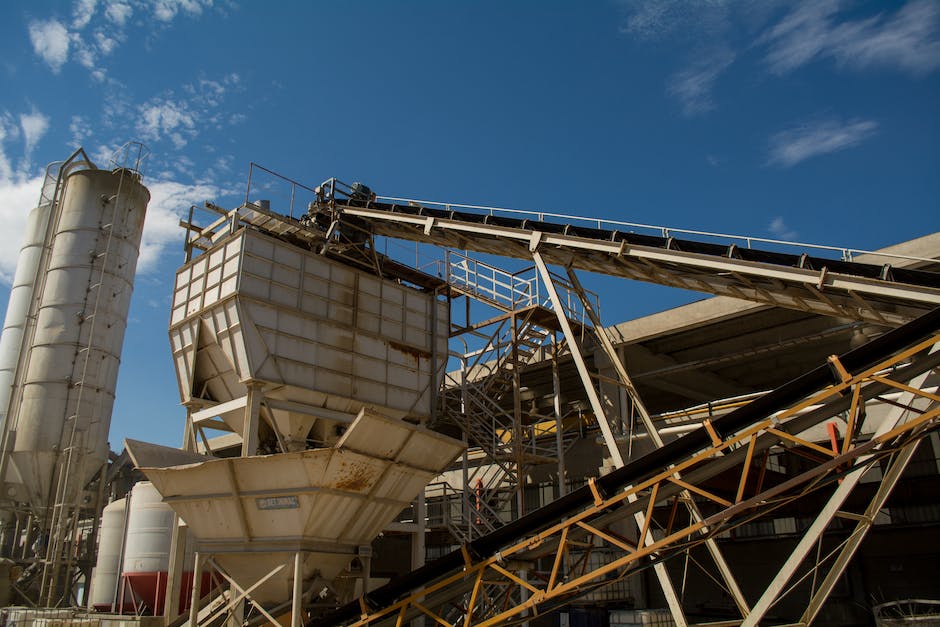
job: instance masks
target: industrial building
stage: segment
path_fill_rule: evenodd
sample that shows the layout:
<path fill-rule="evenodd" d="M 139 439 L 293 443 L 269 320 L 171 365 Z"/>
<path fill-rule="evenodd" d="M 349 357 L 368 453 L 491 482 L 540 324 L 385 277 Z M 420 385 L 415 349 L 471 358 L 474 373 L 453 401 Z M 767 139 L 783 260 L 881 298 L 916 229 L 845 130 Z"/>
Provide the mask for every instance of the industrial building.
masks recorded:
<path fill-rule="evenodd" d="M 871 253 L 591 219 L 380 197 L 364 185 L 331 180 L 310 187 L 253 164 L 242 205 L 192 207 L 182 222 L 185 257 L 172 288 L 169 337 L 183 411 L 181 449 L 128 440 L 125 453 L 108 455 L 106 435 L 147 194 L 136 162 L 100 171 L 80 152 L 50 169 L 19 263 L 0 348 L 3 400 L 4 566 L 11 573 L 4 617 L 12 624 L 566 625 L 703 624 L 871 624 L 901 610 L 883 603 L 937 598 L 940 452 L 937 366 L 940 361 L 940 232 Z M 693 290 L 713 296 L 675 309 L 605 327 L 600 318 L 604 297 L 585 288 L 585 272 Z"/>

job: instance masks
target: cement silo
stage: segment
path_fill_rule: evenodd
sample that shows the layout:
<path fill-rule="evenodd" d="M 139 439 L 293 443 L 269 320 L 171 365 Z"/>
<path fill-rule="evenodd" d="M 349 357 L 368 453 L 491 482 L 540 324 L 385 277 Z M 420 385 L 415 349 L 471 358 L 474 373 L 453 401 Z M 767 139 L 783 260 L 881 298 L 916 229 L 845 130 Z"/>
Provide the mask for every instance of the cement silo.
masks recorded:
<path fill-rule="evenodd" d="M 23 336 L 9 407 L 8 422 L 13 435 L 10 465 L 23 492 L 16 496 L 38 510 L 69 499 L 103 466 L 108 454 L 107 438 L 121 351 L 149 191 L 140 183 L 140 174 L 128 169 L 107 170 L 85 169 L 65 174 L 60 198 L 48 216 L 47 237 L 38 261 L 29 312 L 30 321 Z M 72 488 L 62 491 L 55 486 L 58 477 L 69 477 Z M 57 477 L 56 468 L 60 461 L 68 467 L 61 466 Z"/>
<path fill-rule="evenodd" d="M 98 611 L 111 612 L 114 608 L 119 591 L 119 582 L 126 526 L 126 497 L 114 501 L 104 508 L 100 527 L 96 566 L 93 572 L 91 583 L 89 607 Z"/>
<path fill-rule="evenodd" d="M 0 341 L 0 429 L 6 437 L 6 427 L 12 393 L 16 385 L 17 368 L 21 362 L 21 355 L 27 348 L 24 342 L 34 295 L 34 289 L 48 248 L 46 244 L 50 237 L 50 218 L 64 178 L 73 171 L 92 167 L 83 151 L 80 149 L 64 162 L 54 162 L 47 167 L 42 188 L 37 206 L 30 211 L 27 219 L 23 245 L 20 250 L 12 283 Z M 3 451 L 9 447 L 5 437 Z"/>

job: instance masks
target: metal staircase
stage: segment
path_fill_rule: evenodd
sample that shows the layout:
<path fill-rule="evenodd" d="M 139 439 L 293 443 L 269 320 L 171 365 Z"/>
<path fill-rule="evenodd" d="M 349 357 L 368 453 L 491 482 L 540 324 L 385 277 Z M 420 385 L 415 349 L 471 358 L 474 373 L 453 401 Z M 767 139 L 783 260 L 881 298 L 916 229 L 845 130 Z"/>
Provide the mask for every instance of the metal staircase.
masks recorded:
<path fill-rule="evenodd" d="M 460 372 L 450 374 L 443 391 L 445 420 L 462 429 L 469 444 L 483 455 L 465 460 L 461 491 L 449 486 L 443 490 L 455 503 L 445 507 L 449 515 L 444 517 L 445 525 L 459 542 L 465 543 L 494 530 L 526 509 L 521 491 L 527 471 L 534 465 L 552 463 L 579 438 L 578 433 L 563 430 L 559 438 L 556 422 L 522 409 L 518 376 L 527 365 L 541 360 L 558 331 L 558 319 L 534 267 L 511 272 L 449 250 L 445 258 L 446 278 L 451 291 L 495 309 L 498 315 L 479 324 L 455 329 L 454 335 L 463 336 L 468 350 L 462 357 Z M 584 336 L 589 330 L 585 322 L 587 314 L 573 286 L 560 277 L 553 276 L 565 295 L 563 302 L 564 313 Z"/>

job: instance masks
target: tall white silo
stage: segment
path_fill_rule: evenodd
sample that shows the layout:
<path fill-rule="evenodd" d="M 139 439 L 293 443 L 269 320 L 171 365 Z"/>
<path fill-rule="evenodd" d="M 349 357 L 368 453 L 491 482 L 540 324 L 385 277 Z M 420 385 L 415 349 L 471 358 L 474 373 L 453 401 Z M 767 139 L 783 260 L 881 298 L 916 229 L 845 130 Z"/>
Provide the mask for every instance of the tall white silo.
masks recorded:
<path fill-rule="evenodd" d="M 86 169 L 63 174 L 60 196 L 49 217 L 48 232 L 32 291 L 27 328 L 22 343 L 9 406 L 8 423 L 13 432 L 10 464 L 22 489 L 16 498 L 40 509 L 71 498 L 103 466 L 108 454 L 107 439 L 119 363 L 149 192 L 136 171 Z"/>
<path fill-rule="evenodd" d="M 13 390 L 16 384 L 16 375 L 21 353 L 25 348 L 24 343 L 35 286 L 43 263 L 43 254 L 46 249 L 45 244 L 50 235 L 49 230 L 50 220 L 62 175 L 77 169 L 91 167 L 83 150 L 79 149 L 64 162 L 54 162 L 47 167 L 38 205 L 29 212 L 27 219 L 24 240 L 17 261 L 0 339 L 0 432 L 4 431 Z"/>

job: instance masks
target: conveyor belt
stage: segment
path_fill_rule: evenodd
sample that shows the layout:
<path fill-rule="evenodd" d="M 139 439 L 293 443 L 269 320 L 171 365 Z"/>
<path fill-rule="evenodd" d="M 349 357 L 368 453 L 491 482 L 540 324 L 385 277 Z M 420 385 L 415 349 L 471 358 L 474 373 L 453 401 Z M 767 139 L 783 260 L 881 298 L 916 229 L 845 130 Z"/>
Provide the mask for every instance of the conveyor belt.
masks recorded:
<path fill-rule="evenodd" d="M 316 220 L 324 226 L 337 214 L 361 228 L 365 225 L 378 235 L 503 256 L 530 259 L 532 250 L 538 250 L 549 263 L 605 274 L 719 295 L 724 295 L 787 308 L 892 326 L 903 324 L 940 305 L 940 273 L 839 260 L 805 254 L 799 255 L 721 244 L 488 214 L 345 198 L 322 200 Z"/>
<path fill-rule="evenodd" d="M 675 465 L 709 446 L 715 433 L 729 435 L 758 423 L 777 412 L 793 405 L 815 392 L 840 381 L 841 377 L 861 372 L 878 364 L 888 357 L 940 333 L 940 307 L 929 313 L 862 346 L 840 356 L 837 361 L 846 372 L 841 372 L 829 364 L 823 365 L 732 412 L 713 421 L 712 430 L 702 427 L 596 480 L 594 486 L 602 494 L 611 495 L 627 486 L 637 485 L 651 475 Z M 416 570 L 406 574 L 367 594 L 365 600 L 371 608 L 382 608 L 413 591 L 421 589 L 437 579 L 464 566 L 467 558 L 480 559 L 493 555 L 511 543 L 530 536 L 592 505 L 599 496 L 590 486 L 584 486 L 529 514 L 511 522 L 493 532 L 470 543 L 462 550 L 457 550 Z M 357 600 L 321 618 L 307 622 L 308 627 L 321 627 L 340 625 L 359 617 L 364 608 Z M 936 367 L 936 358 L 925 365 L 927 369 Z"/>

